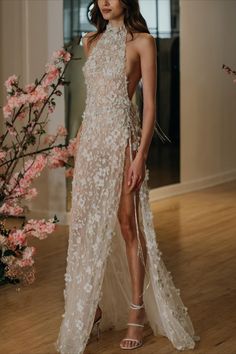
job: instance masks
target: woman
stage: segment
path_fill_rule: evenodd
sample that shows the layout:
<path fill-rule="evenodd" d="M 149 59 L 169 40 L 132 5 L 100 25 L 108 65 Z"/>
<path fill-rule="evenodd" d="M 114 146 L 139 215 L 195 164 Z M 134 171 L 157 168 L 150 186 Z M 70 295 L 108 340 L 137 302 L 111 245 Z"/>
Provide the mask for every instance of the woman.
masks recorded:
<path fill-rule="evenodd" d="M 93 327 L 100 324 L 104 330 L 110 328 L 121 329 L 125 327 L 128 315 L 127 335 L 120 341 L 120 347 L 127 350 L 137 348 L 143 344 L 143 325 L 148 321 L 155 335 L 160 334 L 167 336 L 178 350 L 195 348 L 195 341 L 200 339 L 195 336 L 193 326 L 172 279 L 163 262 L 157 244 L 148 197 L 146 160 L 155 125 L 156 77 L 156 52 L 155 41 L 148 31 L 146 23 L 140 12 L 138 0 L 93 0 L 94 6 L 91 12 L 91 21 L 98 28 L 96 32 L 86 34 L 82 40 L 87 59 L 83 68 L 87 90 L 86 106 L 83 115 L 82 127 L 79 131 L 72 191 L 72 205 L 64 296 L 65 300 L 65 311 L 56 345 L 61 354 L 79 354 L 83 352 Z M 137 108 L 131 100 L 138 82 L 142 77 L 144 106 L 142 130 Z"/>

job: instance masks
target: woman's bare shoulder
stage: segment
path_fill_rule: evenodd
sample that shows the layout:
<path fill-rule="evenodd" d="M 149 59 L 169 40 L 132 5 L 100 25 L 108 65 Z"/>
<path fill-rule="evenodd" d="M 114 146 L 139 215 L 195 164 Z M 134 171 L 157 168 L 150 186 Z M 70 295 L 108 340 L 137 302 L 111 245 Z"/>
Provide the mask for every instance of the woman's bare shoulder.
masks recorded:
<path fill-rule="evenodd" d="M 140 32 L 135 32 L 137 33 L 133 33 L 134 37 L 133 39 L 133 43 L 138 51 L 141 52 L 152 49 L 155 45 L 155 39 L 150 33 Z"/>
<path fill-rule="evenodd" d="M 83 38 L 88 39 L 88 38 L 98 32 L 95 32 L 97 31 L 93 32 L 86 32 L 83 36 Z"/>
<path fill-rule="evenodd" d="M 147 45 L 151 43 L 155 40 L 153 36 L 149 33 L 143 32 L 137 32 L 133 33 L 134 36 L 134 40 L 135 40 L 137 44 L 142 45 Z"/>
<path fill-rule="evenodd" d="M 90 45 L 89 38 L 95 34 L 97 32 L 87 32 L 83 35 L 82 40 L 82 42 L 86 55 L 88 55 L 90 50 Z"/>
<path fill-rule="evenodd" d="M 97 32 L 87 32 L 83 35 L 82 39 L 83 45 L 86 46 L 87 46 L 88 42 L 88 39 L 96 33 Z"/>

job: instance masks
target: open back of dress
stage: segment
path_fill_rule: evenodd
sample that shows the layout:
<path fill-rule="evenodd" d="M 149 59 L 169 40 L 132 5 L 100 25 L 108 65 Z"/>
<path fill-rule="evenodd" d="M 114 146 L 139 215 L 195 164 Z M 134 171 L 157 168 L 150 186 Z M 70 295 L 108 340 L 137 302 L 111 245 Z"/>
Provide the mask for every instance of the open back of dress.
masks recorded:
<path fill-rule="evenodd" d="M 103 313 L 101 326 L 102 330 L 113 328 L 118 330 L 126 327 L 129 305 L 131 297 L 131 286 L 125 247 L 117 216 L 121 192 L 124 166 L 125 150 L 128 143 L 133 152 L 140 144 L 141 128 L 140 119 L 137 107 L 129 99 L 127 89 L 126 64 L 126 49 L 127 31 L 125 26 L 114 27 L 108 23 L 106 29 L 92 50 L 83 68 L 87 89 L 86 106 L 83 115 L 83 125 L 76 157 L 72 189 L 72 203 L 64 294 L 65 308 L 59 334 L 55 346 L 60 354 L 79 354 L 83 353 L 91 331 L 96 310 L 99 300 Z M 140 227 L 144 234 L 147 247 L 147 273 L 149 284 L 147 288 L 147 276 L 145 280 L 144 302 L 148 321 L 155 335 L 161 334 L 168 337 L 177 350 L 193 349 L 199 337 L 195 336 L 192 323 L 179 294 L 179 290 L 174 285 L 171 274 L 166 268 L 158 248 L 149 201 L 148 180 L 148 169 L 139 192 L 140 202 L 138 211 Z"/>

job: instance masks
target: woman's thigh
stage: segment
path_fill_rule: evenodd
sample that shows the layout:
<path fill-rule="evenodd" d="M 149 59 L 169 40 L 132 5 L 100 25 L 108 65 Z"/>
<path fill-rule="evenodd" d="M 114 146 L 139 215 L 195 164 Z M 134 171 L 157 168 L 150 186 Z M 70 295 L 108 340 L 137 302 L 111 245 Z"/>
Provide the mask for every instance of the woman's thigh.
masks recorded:
<path fill-rule="evenodd" d="M 121 226 L 121 230 L 129 232 L 134 230 L 135 224 L 135 204 L 136 204 L 137 218 L 138 218 L 139 193 L 137 189 L 130 191 L 128 184 L 128 176 L 129 168 L 131 164 L 130 157 L 130 149 L 129 144 L 127 144 L 125 152 L 124 170 L 123 177 L 121 194 L 118 212 L 118 218 Z M 135 156 L 135 152 L 133 152 L 133 159 Z M 134 198 L 136 198 L 136 203 L 134 201 Z M 123 234 L 124 238 L 126 236 Z"/>

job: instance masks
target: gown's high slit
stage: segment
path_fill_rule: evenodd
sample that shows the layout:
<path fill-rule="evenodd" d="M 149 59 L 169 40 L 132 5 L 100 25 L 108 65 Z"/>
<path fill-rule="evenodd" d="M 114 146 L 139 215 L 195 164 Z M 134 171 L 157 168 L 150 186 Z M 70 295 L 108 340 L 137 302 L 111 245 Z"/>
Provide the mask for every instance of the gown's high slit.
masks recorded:
<path fill-rule="evenodd" d="M 72 190 L 72 202 L 64 293 L 65 309 L 55 347 L 62 354 L 82 354 L 89 338 L 98 304 L 99 303 L 103 311 L 101 330 L 113 328 L 117 330 L 126 328 L 129 306 L 131 299 L 131 284 L 125 245 L 118 219 L 118 208 L 119 208 L 127 146 L 133 151 L 137 151 L 141 136 L 141 124 L 137 106 L 132 103 L 128 96 L 126 72 L 126 49 L 127 31 L 125 26 L 113 27 L 108 23 L 104 32 L 92 50 L 83 68 L 87 90 L 86 106 L 83 115 L 83 124 L 76 156 Z M 177 350 L 193 349 L 199 337 L 195 335 L 191 320 L 172 279 L 171 273 L 165 267 L 156 239 L 156 235 L 153 224 L 153 216 L 149 205 L 148 170 L 146 169 L 145 177 L 139 192 L 139 203 L 137 213 L 136 233 L 138 225 L 145 238 L 147 254 L 144 300 L 147 319 L 155 335 L 167 336 Z M 133 153 L 129 155 L 133 160 Z"/>

